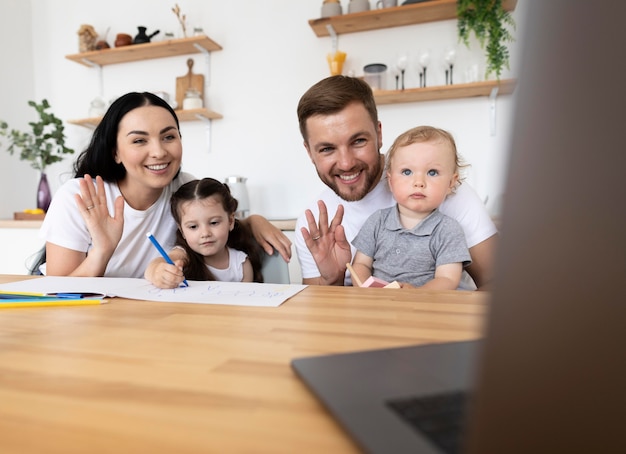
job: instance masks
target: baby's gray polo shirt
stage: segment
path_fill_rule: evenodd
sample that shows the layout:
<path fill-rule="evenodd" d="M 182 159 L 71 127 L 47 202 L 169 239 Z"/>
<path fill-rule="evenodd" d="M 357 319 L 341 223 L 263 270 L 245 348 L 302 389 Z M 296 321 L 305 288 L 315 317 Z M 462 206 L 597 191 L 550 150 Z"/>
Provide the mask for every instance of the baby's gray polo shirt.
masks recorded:
<path fill-rule="evenodd" d="M 463 263 L 464 267 L 471 263 L 471 258 L 461 226 L 457 221 L 436 210 L 411 230 L 402 227 L 396 206 L 379 210 L 370 216 L 352 242 L 356 249 L 373 259 L 373 275 L 388 282 L 396 281 L 409 283 L 415 286 L 420 286 L 433 279 L 436 267 L 450 263 Z"/>

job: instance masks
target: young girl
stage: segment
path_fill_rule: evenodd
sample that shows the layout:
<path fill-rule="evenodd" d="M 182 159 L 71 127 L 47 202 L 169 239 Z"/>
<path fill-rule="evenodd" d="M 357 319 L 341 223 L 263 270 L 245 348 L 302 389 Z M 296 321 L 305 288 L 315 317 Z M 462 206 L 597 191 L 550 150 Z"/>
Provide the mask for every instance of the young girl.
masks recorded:
<path fill-rule="evenodd" d="M 239 202 L 231 195 L 229 187 L 212 178 L 205 178 L 201 180 L 193 180 L 181 186 L 173 195 L 170 202 L 171 213 L 178 227 L 176 234 L 176 245 L 169 254 L 175 265 L 168 264 L 160 257 L 151 261 L 145 272 L 145 277 L 159 288 L 176 288 L 184 279 L 197 280 L 211 280 L 241 282 L 262 282 L 260 247 L 254 242 L 252 234 L 247 225 L 240 222 L 234 215 Z"/>

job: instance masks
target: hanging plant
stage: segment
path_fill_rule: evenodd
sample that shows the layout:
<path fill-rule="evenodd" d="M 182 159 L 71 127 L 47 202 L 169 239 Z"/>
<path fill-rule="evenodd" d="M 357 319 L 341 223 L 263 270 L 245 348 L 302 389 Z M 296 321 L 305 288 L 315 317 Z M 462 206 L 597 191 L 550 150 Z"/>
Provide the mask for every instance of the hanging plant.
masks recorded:
<path fill-rule="evenodd" d="M 458 32 L 459 39 L 469 48 L 470 33 L 473 31 L 481 46 L 486 52 L 487 63 L 486 76 L 493 73 L 499 81 L 503 68 L 509 68 L 509 52 L 506 44 L 514 40 L 507 27 L 515 28 L 515 23 L 510 13 L 503 8 L 501 0 L 457 0 Z"/>

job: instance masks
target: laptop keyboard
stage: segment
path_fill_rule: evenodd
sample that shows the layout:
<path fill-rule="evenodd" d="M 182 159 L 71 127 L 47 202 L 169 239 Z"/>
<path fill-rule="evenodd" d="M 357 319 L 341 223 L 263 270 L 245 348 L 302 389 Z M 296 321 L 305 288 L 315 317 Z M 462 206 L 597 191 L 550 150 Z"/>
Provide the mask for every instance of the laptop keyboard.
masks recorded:
<path fill-rule="evenodd" d="M 462 427 L 464 423 L 465 411 L 469 396 L 468 391 L 456 391 L 442 394 L 389 400 L 386 404 L 414 428 L 418 430 L 442 450 L 445 454 L 456 454 L 461 451 L 462 435 Z"/>

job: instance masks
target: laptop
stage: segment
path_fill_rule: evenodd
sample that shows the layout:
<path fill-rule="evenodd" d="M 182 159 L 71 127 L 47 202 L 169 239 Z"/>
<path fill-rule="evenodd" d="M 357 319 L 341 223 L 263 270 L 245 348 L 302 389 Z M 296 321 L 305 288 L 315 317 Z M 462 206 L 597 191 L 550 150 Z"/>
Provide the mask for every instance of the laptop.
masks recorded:
<path fill-rule="evenodd" d="M 615 3 L 601 8 L 591 1 L 552 0 L 525 4 L 523 52 L 510 147 L 508 178 L 503 202 L 502 231 L 496 258 L 496 273 L 485 335 L 480 341 L 425 345 L 293 359 L 292 366 L 298 376 L 365 453 L 603 453 L 626 452 L 626 282 L 626 137 L 623 133 L 626 86 L 620 73 L 606 66 L 618 56 L 626 55 L 624 42 L 616 34 L 626 16 L 626 3 Z M 402 415 L 404 402 L 413 400 L 435 410 L 432 420 L 410 409 L 417 423 Z M 446 415 L 453 421 L 441 421 L 441 401 Z"/>
<path fill-rule="evenodd" d="M 392 453 L 399 454 L 457 452 L 462 441 L 463 431 L 462 427 L 473 381 L 474 367 L 480 341 L 468 341 L 363 351 L 313 357 L 298 358 L 292 361 L 292 366 L 298 375 L 319 398 L 332 415 L 336 417 L 350 436 L 368 453 Z M 419 414 L 419 409 L 425 406 L 429 409 L 427 414 Z"/>

